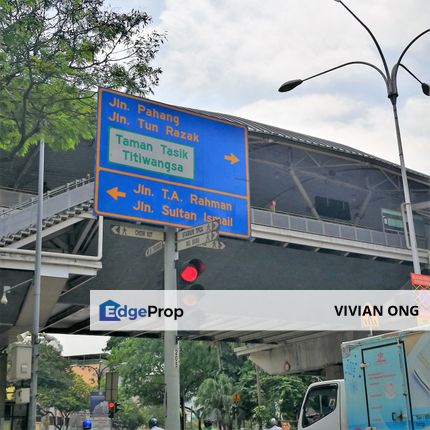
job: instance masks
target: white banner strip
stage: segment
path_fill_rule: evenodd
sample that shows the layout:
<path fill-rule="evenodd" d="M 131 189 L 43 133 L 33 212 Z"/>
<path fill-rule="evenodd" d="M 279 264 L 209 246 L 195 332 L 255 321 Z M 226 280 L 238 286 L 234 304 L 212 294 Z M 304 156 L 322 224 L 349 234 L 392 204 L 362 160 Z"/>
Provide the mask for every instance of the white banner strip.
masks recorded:
<path fill-rule="evenodd" d="M 391 331 L 418 327 L 423 330 L 430 324 L 430 290 L 407 291 L 371 290 L 352 291 L 346 290 L 250 290 L 209 291 L 191 290 L 184 291 L 140 290 L 101 290 L 91 292 L 91 330 L 100 331 L 158 331 L 171 330 L 192 331 L 291 331 L 328 330 L 332 331 L 365 330 Z"/>

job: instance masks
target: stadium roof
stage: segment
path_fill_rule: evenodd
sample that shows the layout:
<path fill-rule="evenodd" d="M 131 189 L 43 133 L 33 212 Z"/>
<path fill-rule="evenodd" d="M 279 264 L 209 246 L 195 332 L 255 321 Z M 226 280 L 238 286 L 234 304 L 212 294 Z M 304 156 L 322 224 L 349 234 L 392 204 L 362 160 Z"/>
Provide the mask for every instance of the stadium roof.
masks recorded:
<path fill-rule="evenodd" d="M 250 132 L 259 133 L 270 136 L 279 137 L 290 140 L 297 143 L 334 151 L 373 162 L 387 166 L 394 167 L 400 170 L 400 165 L 383 159 L 348 146 L 335 142 L 288 130 L 231 115 L 206 111 L 196 109 L 186 108 L 189 111 L 203 114 L 207 116 L 215 118 L 240 124 L 246 127 Z M 430 176 L 425 174 L 408 168 L 408 172 L 423 178 L 430 179 Z"/>

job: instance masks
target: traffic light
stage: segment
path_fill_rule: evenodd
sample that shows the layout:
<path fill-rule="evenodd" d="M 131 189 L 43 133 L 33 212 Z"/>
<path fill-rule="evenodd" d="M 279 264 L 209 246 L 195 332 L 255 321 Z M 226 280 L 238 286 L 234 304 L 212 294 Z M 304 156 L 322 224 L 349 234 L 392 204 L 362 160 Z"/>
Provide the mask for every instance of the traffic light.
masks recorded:
<path fill-rule="evenodd" d="M 183 309 L 186 315 L 189 324 L 193 323 L 195 327 L 201 327 L 206 319 L 203 308 L 201 303 L 203 298 L 205 287 L 198 282 L 200 276 L 205 270 L 205 265 L 201 259 L 194 258 L 184 263 L 183 263 L 178 266 L 178 278 L 177 289 L 182 292 L 180 295 L 180 301 L 178 302 Z"/>
<path fill-rule="evenodd" d="M 202 300 L 203 294 L 201 291 L 205 290 L 204 286 L 197 282 L 199 277 L 205 271 L 205 264 L 199 259 L 194 258 L 179 266 L 178 275 L 178 290 L 182 291 L 180 304 L 186 313 L 189 321 L 193 321 L 196 327 L 200 327 L 205 320 L 205 316 L 203 310 L 198 306 Z"/>
<path fill-rule="evenodd" d="M 114 418 L 116 410 L 116 402 L 111 401 L 109 402 L 108 403 L 108 417 L 112 419 L 113 418 Z"/>
<path fill-rule="evenodd" d="M 199 259 L 193 259 L 180 266 L 179 274 L 178 287 L 179 290 L 204 290 L 205 288 L 201 285 L 196 282 L 199 277 L 205 270 L 205 266 L 203 262 Z"/>

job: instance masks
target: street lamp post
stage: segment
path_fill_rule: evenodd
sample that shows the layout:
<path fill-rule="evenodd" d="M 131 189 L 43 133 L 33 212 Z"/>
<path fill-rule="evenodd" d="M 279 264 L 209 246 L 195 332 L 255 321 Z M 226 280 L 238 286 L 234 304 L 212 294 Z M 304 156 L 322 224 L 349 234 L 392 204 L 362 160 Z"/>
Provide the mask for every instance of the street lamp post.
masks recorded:
<path fill-rule="evenodd" d="M 110 365 L 102 366 L 101 360 L 98 367 L 90 365 L 84 364 L 79 364 L 79 367 L 84 368 L 88 368 L 92 370 L 95 374 L 97 379 L 97 391 L 101 391 L 101 382 L 103 375 L 105 371 L 110 369 Z"/>
<path fill-rule="evenodd" d="M 36 428 L 37 403 L 38 383 L 39 332 L 40 328 L 40 311 L 41 289 L 42 240 L 43 218 L 43 194 L 44 172 L 44 163 L 45 143 L 43 138 L 39 143 L 39 165 L 38 188 L 37 214 L 36 227 L 35 266 L 33 288 L 33 308 L 31 336 L 32 354 L 32 359 L 30 389 L 30 401 L 28 417 L 28 428 L 32 429 Z"/>
<path fill-rule="evenodd" d="M 420 83 L 423 93 L 428 96 L 430 95 L 430 86 L 416 77 L 408 68 L 401 63 L 404 56 L 413 43 L 425 34 L 430 32 L 430 29 L 427 29 L 415 37 L 406 47 L 401 54 L 398 60 L 394 65 L 390 73 L 386 59 L 380 46 L 377 40 L 369 28 L 344 4 L 342 0 L 334 0 L 339 3 L 364 27 L 371 37 L 380 55 L 383 65 L 384 71 L 372 64 L 364 61 L 353 61 L 345 63 L 311 76 L 304 79 L 298 79 L 287 81 L 279 88 L 279 92 L 285 92 L 290 91 L 306 81 L 346 66 L 357 64 L 369 66 L 377 71 L 382 77 L 385 83 L 387 91 L 387 95 L 391 102 L 393 111 L 400 162 L 401 173 L 406 211 L 407 225 L 405 236 L 409 238 L 409 242 L 411 250 L 414 273 L 421 274 L 412 210 L 409 187 L 403 151 L 399 122 L 397 108 L 398 89 L 397 88 L 397 75 L 399 67 L 401 67 Z"/>

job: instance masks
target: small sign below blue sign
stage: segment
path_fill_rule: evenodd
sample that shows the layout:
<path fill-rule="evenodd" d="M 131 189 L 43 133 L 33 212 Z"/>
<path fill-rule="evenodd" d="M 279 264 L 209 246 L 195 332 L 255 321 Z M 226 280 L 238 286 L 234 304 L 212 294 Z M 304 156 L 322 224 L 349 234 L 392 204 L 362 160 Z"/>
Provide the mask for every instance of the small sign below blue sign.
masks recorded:
<path fill-rule="evenodd" d="M 247 129 L 239 125 L 212 118 L 193 112 L 107 89 L 100 88 L 98 96 L 98 114 L 95 195 L 95 210 L 97 214 L 111 217 L 186 228 L 214 221 L 219 221 L 221 234 L 245 238 L 250 236 L 250 216 Z"/>

